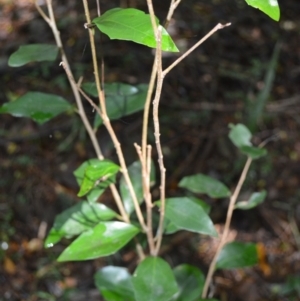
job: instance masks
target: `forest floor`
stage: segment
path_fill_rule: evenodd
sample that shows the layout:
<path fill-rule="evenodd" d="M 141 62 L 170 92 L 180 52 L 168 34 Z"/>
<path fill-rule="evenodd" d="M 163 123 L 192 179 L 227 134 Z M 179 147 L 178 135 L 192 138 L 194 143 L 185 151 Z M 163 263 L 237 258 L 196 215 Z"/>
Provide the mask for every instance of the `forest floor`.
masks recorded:
<path fill-rule="evenodd" d="M 280 1 L 281 13 L 280 22 L 276 22 L 241 1 L 201 1 L 183 0 L 176 12 L 172 32 L 175 42 L 185 48 L 190 47 L 217 24 L 231 22 L 231 26 L 218 32 L 195 51 L 166 78 L 160 108 L 162 139 L 167 171 L 167 196 L 177 196 L 180 192 L 177 185 L 182 177 L 200 172 L 218 178 L 233 190 L 237 182 L 246 158 L 237 151 L 228 139 L 228 123 L 252 125 L 255 146 L 268 139 L 268 155 L 253 163 L 241 197 L 246 197 L 253 191 L 267 190 L 267 200 L 255 209 L 235 212 L 230 237 L 239 241 L 256 242 L 259 247 L 260 261 L 256 267 L 217 272 L 214 278 L 215 297 L 222 301 L 300 300 L 300 37 L 300 2 L 291 0 Z M 60 116 L 40 126 L 30 120 L 0 114 L 0 301 L 70 300 L 102 300 L 93 283 L 93 274 L 99 268 L 109 263 L 128 267 L 131 272 L 134 268 L 134 254 L 127 250 L 109 258 L 85 262 L 56 263 L 55 259 L 66 246 L 65 242 L 50 249 L 43 249 L 43 239 L 53 224 L 54 216 L 78 201 L 78 188 L 72 172 L 84 161 L 96 156 L 80 121 L 76 117 Z M 28 91 L 38 91 L 59 94 L 74 102 L 67 80 L 59 62 L 27 65 L 19 68 L 9 68 L 7 62 L 10 54 L 21 45 L 29 43 L 54 43 L 51 32 L 30 1 L 22 0 L 8 1 L 0 0 L 0 105 L 14 99 Z M 107 82 L 121 82 L 131 84 L 147 83 L 154 54 L 149 50 L 130 42 L 110 41 L 103 36 L 101 47 L 105 60 L 105 77 Z M 81 1 L 54 1 L 55 13 L 70 62 L 75 74 L 89 80 L 93 79 L 92 66 L 88 46 L 88 35 L 83 26 L 85 22 Z M 169 237 L 164 243 L 161 255 L 174 266 L 183 263 L 194 264 L 206 272 L 217 244 L 215 239 L 180 232 Z M 133 144 L 140 141 L 142 115 L 138 113 L 113 122 L 129 163 L 137 159 Z M 207 200 L 212 207 L 211 216 L 220 232 L 224 224 L 228 200 Z M 105 130 L 100 130 L 99 139 L 107 158 L 115 159 L 115 152 Z M 163 21 L 169 1 L 154 2 L 158 17 Z M 120 5 L 119 1 L 103 1 L 103 11 Z M 145 0 L 129 1 L 146 12 Z M 165 66 L 175 60 L 177 56 L 169 56 L 164 59 Z M 104 195 L 103 201 L 110 205 L 110 195 Z M 86 108 L 91 119 L 94 114 L 86 103 Z M 267 77 L 273 74 L 275 78 L 267 84 Z M 279 46 L 278 58 L 274 53 Z M 94 6 L 91 13 L 96 16 Z M 261 105 L 262 114 L 257 113 Z M 120 1 L 124 6 L 128 1 Z"/>

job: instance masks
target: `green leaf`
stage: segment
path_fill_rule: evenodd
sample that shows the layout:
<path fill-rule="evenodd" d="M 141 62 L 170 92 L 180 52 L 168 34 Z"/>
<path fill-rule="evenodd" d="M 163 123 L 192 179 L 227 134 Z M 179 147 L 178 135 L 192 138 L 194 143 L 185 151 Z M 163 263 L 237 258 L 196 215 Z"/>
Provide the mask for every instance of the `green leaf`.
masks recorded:
<path fill-rule="evenodd" d="M 258 263 L 258 260 L 256 244 L 250 243 L 233 242 L 225 245 L 220 254 L 217 260 L 216 269 L 229 269 L 240 268 L 254 265 Z"/>
<path fill-rule="evenodd" d="M 197 268 L 193 266 L 187 264 L 183 264 L 176 267 L 173 271 L 179 288 L 179 292 L 174 295 L 171 301 L 193 301 L 198 300 L 199 296 L 201 295 L 205 280 L 203 273 Z"/>
<path fill-rule="evenodd" d="M 251 140 L 252 136 L 251 132 L 249 130 L 245 125 L 241 124 L 233 125 L 234 124 L 229 124 L 230 129 L 229 136 L 230 139 L 234 145 L 238 148 L 240 148 L 244 146 L 252 146 Z"/>
<path fill-rule="evenodd" d="M 204 193 L 208 195 L 213 198 L 221 198 L 230 196 L 230 191 L 224 184 L 217 180 L 208 176 L 201 174 L 195 174 L 197 175 L 188 176 L 183 178 L 180 182 L 178 186 L 182 188 L 184 188 L 195 193 Z"/>
<path fill-rule="evenodd" d="M 32 119 L 38 123 L 42 124 L 46 122 L 60 114 L 74 108 L 62 97 L 56 95 L 37 92 L 28 92 L 16 100 L 12 102 L 4 103 L 2 107 L 0 107 L 0 113 L 8 113 L 16 117 L 27 117 Z"/>
<path fill-rule="evenodd" d="M 232 142 L 240 151 L 253 159 L 256 159 L 261 157 L 267 154 L 267 152 L 264 148 L 253 147 L 251 141 L 252 135 L 248 128 L 244 125 L 243 124 L 239 124 L 235 125 L 231 124 L 229 126 L 231 129 L 229 133 L 229 137 Z"/>
<path fill-rule="evenodd" d="M 144 84 L 140 84 L 136 86 L 120 83 L 113 83 L 111 84 L 105 84 L 104 88 L 105 92 L 106 106 L 108 116 L 111 120 L 115 120 L 120 118 L 124 116 L 127 116 L 136 112 L 143 110 L 147 94 L 148 85 Z M 95 83 L 86 83 L 82 85 L 84 90 L 93 97 L 97 97 L 98 95 L 97 89 Z M 101 118 L 98 113 L 95 118 L 94 126 L 95 128 L 99 127 L 103 123 Z"/>
<path fill-rule="evenodd" d="M 141 169 L 141 165 L 140 161 L 137 161 L 133 163 L 128 167 L 128 173 L 131 180 L 139 203 L 141 204 L 144 198 L 143 191 L 142 178 Z M 128 214 L 131 214 L 134 210 L 134 206 L 131 195 L 123 175 L 122 176 L 120 180 L 120 191 L 123 203 L 124 203 L 125 209 Z M 151 165 L 150 184 L 151 186 L 155 184 L 155 167 L 153 163 Z"/>
<path fill-rule="evenodd" d="M 179 227 L 178 227 L 173 223 L 170 220 L 166 219 L 165 220 L 165 234 L 172 234 L 180 230 L 183 230 Z M 210 206 L 208 204 L 201 200 L 197 198 L 193 197 L 189 197 L 189 199 L 198 205 L 200 205 L 204 211 L 205 213 L 209 214 L 210 210 Z"/>
<path fill-rule="evenodd" d="M 280 11 L 279 6 L 277 0 L 245 0 L 247 4 L 255 8 L 257 8 L 266 14 L 271 18 L 275 20 L 275 21 L 279 21 L 280 15 Z"/>
<path fill-rule="evenodd" d="M 95 203 L 101 195 L 110 184 L 115 183 L 115 175 L 110 177 L 107 180 L 96 182 L 96 185 L 90 190 L 86 196 L 88 201 L 91 203 Z M 79 186 L 81 186 L 83 182 L 83 180 L 85 176 L 85 171 L 87 167 L 91 165 L 98 164 L 99 159 L 90 159 L 81 164 L 80 167 L 75 170 L 74 173 L 77 182 Z"/>
<path fill-rule="evenodd" d="M 193 232 L 200 233 L 213 236 L 217 236 L 217 233 L 211 220 L 207 214 L 203 209 L 203 207 L 187 197 L 179 197 L 177 198 L 170 198 L 166 199 L 165 216 L 178 228 L 176 229 L 187 230 Z M 160 202 L 156 202 L 157 203 L 160 207 Z"/>
<path fill-rule="evenodd" d="M 127 40 L 147 46 L 152 48 L 156 48 L 156 41 L 149 14 L 146 14 L 142 11 L 132 8 L 123 9 L 119 8 L 115 8 L 110 10 L 106 12 L 101 16 L 96 18 L 92 21 L 97 26 L 99 30 L 107 35 L 112 39 Z M 162 27 L 161 47 L 163 51 L 178 52 L 178 49 L 165 29 Z M 159 24 L 158 19 L 156 19 L 157 26 Z"/>
<path fill-rule="evenodd" d="M 93 259 L 101 257 L 110 255 L 115 253 L 124 246 L 139 232 L 138 228 L 132 225 L 126 223 L 120 222 L 101 222 L 95 227 L 84 232 L 68 247 L 64 251 L 59 257 L 58 260 L 59 262 L 66 261 L 77 261 Z"/>
<path fill-rule="evenodd" d="M 103 204 L 96 203 L 90 204 L 87 202 L 81 202 L 66 210 L 56 216 L 54 224 L 51 230 L 46 239 L 45 243 L 45 247 L 51 247 L 59 241 L 64 237 L 69 238 L 78 235 L 87 230 L 92 228 L 101 221 L 109 220 L 115 217 L 117 214 L 112 210 Z"/>
<path fill-rule="evenodd" d="M 165 301 L 170 299 L 178 290 L 177 284 L 173 273 L 170 267 L 167 262 L 162 259 L 158 257 L 148 257 L 140 263 L 134 273 L 132 280 L 136 301 Z"/>
<path fill-rule="evenodd" d="M 240 149 L 241 152 L 250 157 L 253 159 L 257 159 L 261 157 L 266 155 L 267 153 L 266 149 L 256 147 L 248 146 L 242 146 Z"/>
<path fill-rule="evenodd" d="M 10 56 L 8 61 L 8 65 L 12 67 L 17 67 L 22 66 L 30 62 L 53 61 L 56 59 L 58 52 L 58 48 L 56 45 L 44 44 L 32 44 L 30 45 L 23 45 L 19 47 L 19 49 Z"/>
<path fill-rule="evenodd" d="M 126 268 L 113 266 L 107 266 L 97 271 L 94 277 L 96 286 L 99 290 L 106 301 L 135 301 L 132 282 L 132 277 Z"/>
<path fill-rule="evenodd" d="M 78 195 L 79 197 L 83 196 L 92 190 L 97 185 L 102 181 L 105 181 L 116 174 L 119 171 L 120 167 L 114 163 L 108 160 L 97 160 L 99 159 L 91 161 L 91 159 L 87 165 L 86 164 L 84 170 L 84 174 Z M 82 167 L 80 167 L 79 172 L 77 169 L 75 172 L 78 176 L 78 174 L 82 175 Z"/>
<path fill-rule="evenodd" d="M 235 209 L 247 210 L 255 207 L 262 203 L 264 201 L 267 194 L 265 190 L 264 190 L 260 192 L 256 192 L 252 194 L 248 201 L 242 201 L 238 202 L 235 206 Z"/>

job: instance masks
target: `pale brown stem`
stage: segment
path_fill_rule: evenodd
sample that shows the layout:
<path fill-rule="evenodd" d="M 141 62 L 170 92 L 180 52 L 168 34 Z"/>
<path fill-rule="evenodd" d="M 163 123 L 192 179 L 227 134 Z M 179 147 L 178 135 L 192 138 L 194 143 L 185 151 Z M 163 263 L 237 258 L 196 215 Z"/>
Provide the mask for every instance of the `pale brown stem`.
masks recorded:
<path fill-rule="evenodd" d="M 225 224 L 223 232 L 217 250 L 211 263 L 210 264 L 208 272 L 203 289 L 202 294 L 202 298 L 206 298 L 208 291 L 209 286 L 212 280 L 213 275 L 214 273 L 218 258 L 222 249 L 226 243 L 228 235 L 230 229 L 230 225 L 235 204 L 243 184 L 244 183 L 249 169 L 252 162 L 252 158 L 248 157 L 235 190 L 230 199 L 229 206 L 227 211 L 227 215 Z"/>
<path fill-rule="evenodd" d="M 95 79 L 100 105 L 102 116 L 103 123 L 107 130 L 112 140 L 115 147 L 116 151 L 124 178 L 132 198 L 136 213 L 140 224 L 144 231 L 147 232 L 147 227 L 145 223 L 144 218 L 141 211 L 131 180 L 128 173 L 127 167 L 122 150 L 120 143 L 111 125 L 109 118 L 107 114 L 105 101 L 104 92 L 101 88 L 100 79 L 98 70 L 98 66 L 94 36 L 92 28 L 88 28 L 93 62 Z M 91 25 L 91 21 L 87 0 L 83 0 L 84 7 L 86 18 L 87 23 Z"/>

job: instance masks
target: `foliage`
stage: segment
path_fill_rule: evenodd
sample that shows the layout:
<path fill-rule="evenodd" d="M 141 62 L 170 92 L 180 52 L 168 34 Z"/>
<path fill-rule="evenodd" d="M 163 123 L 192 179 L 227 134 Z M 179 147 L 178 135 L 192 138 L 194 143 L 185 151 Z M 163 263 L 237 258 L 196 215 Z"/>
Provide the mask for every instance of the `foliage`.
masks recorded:
<path fill-rule="evenodd" d="M 162 51 L 178 52 L 178 49 L 165 28 L 161 26 L 153 11 L 152 1 L 148 0 L 149 14 L 133 8 L 125 9 L 115 8 L 94 19 L 91 24 L 87 2 L 83 0 L 87 22 L 86 27 L 89 32 L 94 66 L 98 65 L 94 37 L 94 26 L 113 39 L 129 40 L 155 49 L 154 65 L 150 83 L 133 86 L 120 83 L 102 83 L 95 67 L 95 83 L 77 84 L 63 52 L 61 58 L 76 101 L 76 109 L 60 96 L 30 91 L 13 102 L 6 103 L 0 109 L 0 113 L 8 113 L 14 116 L 30 118 L 41 125 L 61 113 L 73 112 L 77 110 L 93 143 L 97 157 L 82 163 L 74 173 L 79 186 L 78 196 L 87 198 L 57 215 L 54 224 L 45 241 L 45 247 L 51 247 L 63 238 L 71 239 L 77 236 L 59 256 L 57 261 L 80 261 L 93 259 L 114 254 L 133 240 L 138 250 L 139 262 L 132 276 L 125 267 L 107 266 L 99 270 L 95 275 L 95 284 L 107 301 L 129 300 L 166 301 L 192 301 L 206 298 L 209 286 L 215 269 L 231 269 L 249 266 L 258 263 L 256 245 L 237 242 L 225 244 L 233 210 L 238 209 L 248 210 L 263 202 L 266 196 L 266 191 L 253 193 L 249 200 L 235 204 L 252 161 L 266 155 L 266 149 L 253 146 L 251 140 L 252 134 L 244 124 L 230 125 L 229 138 L 233 143 L 247 158 L 239 183 L 233 192 L 220 181 L 203 174 L 188 175 L 179 182 L 179 187 L 187 191 L 181 197 L 165 198 L 165 172 L 160 137 L 158 112 L 159 102 L 165 75 L 195 48 L 216 31 L 229 25 L 218 25 L 203 39 L 166 69 L 161 68 Z M 206 277 L 198 268 L 185 264 L 172 268 L 159 254 L 163 235 L 183 230 L 218 237 L 217 232 L 209 215 L 209 207 L 203 200 L 198 198 L 198 193 L 208 198 L 229 198 L 227 226 L 220 239 L 220 247 Z M 145 109 L 142 137 L 142 146 L 135 145 L 139 160 L 127 166 L 123 153 L 110 121 L 130 114 Z M 10 66 L 17 67 L 33 61 L 41 62 L 55 59 L 61 44 L 60 37 L 53 14 L 51 1 L 47 0 L 49 17 L 37 6 L 41 14 L 49 24 L 56 39 L 57 45 L 24 45 L 11 55 L 9 62 Z M 158 155 L 160 198 L 152 202 L 151 187 L 156 182 L 154 165 L 151 159 L 151 149 L 147 144 L 148 123 L 151 96 L 154 89 L 153 111 L 154 133 Z M 115 146 L 118 157 L 118 163 L 105 159 L 97 142 L 95 134 L 100 126 L 105 126 Z M 261 10 L 275 20 L 279 20 L 279 8 L 276 0 L 253 1 L 245 0 L 248 4 Z M 110 188 L 119 213 L 98 202 L 99 197 Z M 82 105 L 83 96 L 98 113 L 92 128 L 87 118 Z M 168 22 L 180 1 L 172 0 L 168 17 Z M 148 246 L 143 250 L 139 242 L 141 234 L 146 236 Z M 153 209 L 159 209 L 159 222 L 155 225 L 152 215 Z M 86 95 L 99 98 L 99 105 Z M 146 208 L 146 215 L 142 211 L 143 202 Z"/>

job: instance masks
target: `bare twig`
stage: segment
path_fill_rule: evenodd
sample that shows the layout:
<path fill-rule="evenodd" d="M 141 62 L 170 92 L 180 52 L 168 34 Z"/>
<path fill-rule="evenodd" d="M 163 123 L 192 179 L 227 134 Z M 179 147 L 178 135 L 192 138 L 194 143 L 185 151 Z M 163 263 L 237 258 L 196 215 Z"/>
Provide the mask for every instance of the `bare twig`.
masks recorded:
<path fill-rule="evenodd" d="M 223 25 L 219 23 L 207 34 L 199 41 L 182 55 L 176 60 L 168 67 L 163 71 L 163 76 L 164 76 L 168 73 L 177 65 L 194 50 L 199 46 L 217 31 L 231 25 L 231 23 L 228 23 Z"/>
<path fill-rule="evenodd" d="M 62 60 L 64 64 L 65 68 L 69 72 L 70 76 L 68 77 L 70 84 L 77 106 L 79 115 L 88 133 L 96 153 L 98 158 L 101 160 L 104 158 L 99 145 L 95 134 L 88 120 L 82 104 L 82 101 L 75 81 L 67 58 L 65 54 L 60 36 L 60 33 L 57 28 L 52 5 L 52 0 L 47 0 L 47 6 L 49 17 L 47 16 L 39 6 L 37 1 L 35 1 L 35 5 L 37 9 L 41 15 L 48 24 L 52 30 L 56 43 L 60 51 Z"/>
<path fill-rule="evenodd" d="M 170 22 L 175 10 L 179 4 L 180 4 L 181 0 L 172 0 L 170 6 L 166 19 L 165 26 L 165 28 L 167 28 Z"/>
<path fill-rule="evenodd" d="M 216 252 L 214 257 L 209 267 L 202 293 L 202 298 L 206 298 L 208 291 L 209 286 L 211 282 L 214 271 L 216 266 L 217 260 L 222 249 L 226 243 L 229 232 L 230 225 L 235 204 L 243 184 L 244 183 L 249 169 L 252 162 L 252 158 L 248 157 L 235 190 L 230 199 L 229 206 L 227 211 L 227 215 L 225 224 L 224 228 L 219 245 Z"/>
<path fill-rule="evenodd" d="M 93 29 L 89 28 L 89 35 L 92 55 L 94 71 L 96 85 L 99 98 L 99 101 L 102 114 L 101 118 L 102 118 L 104 126 L 105 126 L 112 140 L 115 147 L 116 151 L 124 178 L 128 188 L 133 201 L 136 213 L 140 224 L 144 231 L 147 232 L 147 227 L 145 223 L 144 218 L 141 211 L 131 180 L 129 176 L 126 164 L 120 143 L 112 127 L 106 110 L 106 106 L 104 92 L 101 87 L 99 74 L 95 43 L 94 35 L 93 33 Z M 86 18 L 87 23 L 90 25 L 91 21 L 87 0 L 83 0 L 84 7 Z"/>
<path fill-rule="evenodd" d="M 149 145 L 147 149 L 146 160 L 144 160 L 142 152 L 141 147 L 135 143 L 134 145 L 135 147 L 141 163 L 141 164 L 143 191 L 146 206 L 147 216 L 147 232 L 146 232 L 149 248 L 150 254 L 154 256 L 155 247 L 153 235 L 152 218 L 152 198 L 150 190 L 150 185 L 151 185 L 150 181 L 151 169 L 151 146 Z"/>

